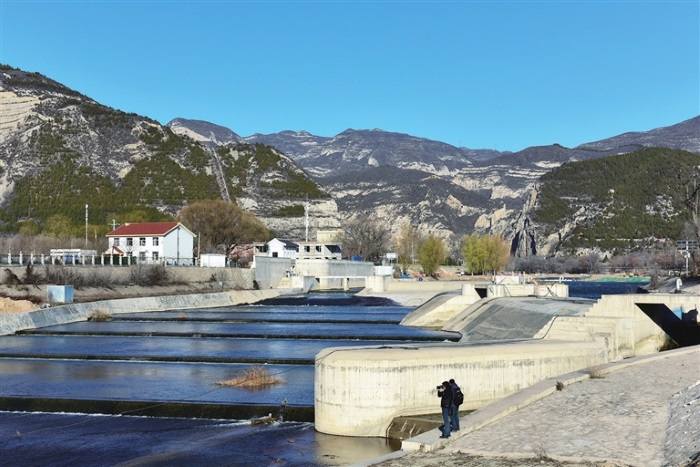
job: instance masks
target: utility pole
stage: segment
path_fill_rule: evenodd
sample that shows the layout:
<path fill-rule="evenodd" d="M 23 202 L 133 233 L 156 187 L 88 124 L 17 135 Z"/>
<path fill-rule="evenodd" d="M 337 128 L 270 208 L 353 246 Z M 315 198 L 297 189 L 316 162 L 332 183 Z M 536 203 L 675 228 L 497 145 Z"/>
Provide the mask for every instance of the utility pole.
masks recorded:
<path fill-rule="evenodd" d="M 88 245 L 88 204 L 86 204 L 85 207 L 85 249 L 87 249 Z"/>
<path fill-rule="evenodd" d="M 309 240 L 309 208 L 308 197 L 307 199 L 304 206 L 305 216 L 305 241 L 308 242 Z"/>

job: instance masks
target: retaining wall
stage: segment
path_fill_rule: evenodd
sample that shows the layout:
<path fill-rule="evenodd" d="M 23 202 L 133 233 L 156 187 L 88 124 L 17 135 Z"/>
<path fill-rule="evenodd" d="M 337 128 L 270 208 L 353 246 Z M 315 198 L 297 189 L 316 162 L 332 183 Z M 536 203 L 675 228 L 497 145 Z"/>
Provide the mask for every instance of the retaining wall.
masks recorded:
<path fill-rule="evenodd" d="M 628 357 L 658 352 L 667 341 L 666 332 L 660 327 L 660 322 L 697 320 L 700 296 L 680 294 L 631 294 L 603 296 L 600 300 L 542 300 L 542 306 L 560 307 L 561 311 L 542 313 L 554 315 L 550 320 L 531 320 L 531 340 L 507 341 L 492 340 L 469 343 L 421 344 L 355 348 L 351 349 L 333 348 L 324 350 L 316 356 L 315 389 L 315 425 L 317 430 L 329 434 L 353 436 L 385 436 L 392 421 L 395 417 L 440 412 L 435 386 L 453 377 L 465 393 L 464 410 L 476 409 L 545 379 Z M 512 310 L 518 310 L 518 298 L 487 298 L 474 303 L 450 322 L 443 329 L 461 331 L 495 301 L 504 301 Z M 415 318 L 424 326 L 429 326 L 431 317 L 438 321 L 444 320 L 447 304 L 457 298 L 454 292 L 427 302 Z M 549 286 L 535 291 L 539 297 L 559 296 L 562 292 Z M 505 328 L 524 325 L 504 319 L 499 323 Z M 529 298 L 529 306 L 538 306 L 533 298 Z"/>
<path fill-rule="evenodd" d="M 464 410 L 476 409 L 544 379 L 607 362 L 607 351 L 603 342 L 567 342 L 538 340 L 525 342 L 492 344 L 459 344 L 405 345 L 353 348 L 328 348 L 319 353 L 316 358 L 315 385 L 315 427 L 320 432 L 338 435 L 376 437 L 385 437 L 392 420 L 397 417 L 440 412 L 436 386 L 451 378 L 456 380 L 465 394 Z"/>
<path fill-rule="evenodd" d="M 34 273 L 42 277 L 46 277 L 46 269 L 62 270 L 65 276 L 81 278 L 79 282 L 101 284 L 117 288 L 125 284 L 133 283 L 133 278 L 145 275 L 151 266 L 147 265 L 117 266 L 86 266 L 59 265 L 43 266 L 35 265 Z M 165 267 L 169 275 L 168 282 L 173 283 L 193 283 L 224 282 L 227 288 L 244 289 L 253 289 L 254 270 L 247 268 L 221 268 L 199 267 L 173 267 Z M 15 275 L 21 279 L 25 276 L 26 266 L 9 268 Z"/>

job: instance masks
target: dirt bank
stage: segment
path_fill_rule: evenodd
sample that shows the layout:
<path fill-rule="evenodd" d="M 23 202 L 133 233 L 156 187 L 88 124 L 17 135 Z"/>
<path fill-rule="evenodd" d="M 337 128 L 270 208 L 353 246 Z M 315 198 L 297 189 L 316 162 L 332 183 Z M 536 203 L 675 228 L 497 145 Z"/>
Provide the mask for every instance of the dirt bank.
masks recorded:
<path fill-rule="evenodd" d="M 0 297 L 0 314 L 4 314 L 24 312 L 32 311 L 36 310 L 40 308 L 40 306 L 28 300 L 14 300 L 10 298 Z"/>

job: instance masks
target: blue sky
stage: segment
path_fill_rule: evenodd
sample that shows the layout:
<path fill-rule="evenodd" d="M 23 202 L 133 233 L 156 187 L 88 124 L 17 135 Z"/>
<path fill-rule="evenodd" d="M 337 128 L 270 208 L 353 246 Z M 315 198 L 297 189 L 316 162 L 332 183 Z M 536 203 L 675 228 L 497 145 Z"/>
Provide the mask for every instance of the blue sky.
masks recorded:
<path fill-rule="evenodd" d="M 145 115 L 164 124 L 177 117 L 206 120 L 227 127 L 242 136 L 286 130 L 302 130 L 329 137 L 348 129 L 383 129 L 432 139 L 463 147 L 518 151 L 530 146 L 557 143 L 570 147 L 631 131 L 644 131 L 681 122 L 700 114 L 700 1 L 334 1 L 64 1 L 0 0 L 0 63 L 46 75 L 110 107 Z"/>

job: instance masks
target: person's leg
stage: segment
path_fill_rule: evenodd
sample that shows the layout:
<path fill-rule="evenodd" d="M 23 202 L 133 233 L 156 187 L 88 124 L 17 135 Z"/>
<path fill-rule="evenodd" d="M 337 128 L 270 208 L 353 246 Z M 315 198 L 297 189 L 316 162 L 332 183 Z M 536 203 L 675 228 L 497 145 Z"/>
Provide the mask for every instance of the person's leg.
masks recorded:
<path fill-rule="evenodd" d="M 459 417 L 459 413 L 458 408 L 457 406 L 453 404 L 452 407 L 451 423 L 451 427 L 452 431 L 456 431 L 460 430 Z"/>
<path fill-rule="evenodd" d="M 444 426 L 442 430 L 443 435 L 441 436 L 446 438 L 450 436 L 451 431 L 450 422 L 450 408 L 448 407 L 442 407 L 443 420 Z"/>

